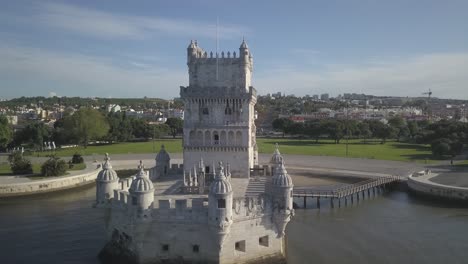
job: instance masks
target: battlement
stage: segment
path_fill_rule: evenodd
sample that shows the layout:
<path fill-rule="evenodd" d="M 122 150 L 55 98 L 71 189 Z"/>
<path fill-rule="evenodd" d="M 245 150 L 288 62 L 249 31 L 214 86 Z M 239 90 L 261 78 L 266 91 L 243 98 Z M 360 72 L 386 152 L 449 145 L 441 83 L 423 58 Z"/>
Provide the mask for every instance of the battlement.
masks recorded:
<path fill-rule="evenodd" d="M 129 188 L 130 188 L 132 182 L 136 177 L 134 176 L 132 176 L 127 178 L 121 179 L 119 181 L 119 186 L 121 191 L 126 191 L 127 193 Z"/>
<path fill-rule="evenodd" d="M 213 53 L 212 51 L 208 52 L 201 49 L 199 49 L 201 50 L 191 54 L 191 60 L 198 59 L 216 60 L 217 57 L 220 60 L 229 61 L 233 61 L 236 59 L 241 59 L 239 55 L 239 53 L 227 51 L 227 52 L 222 51 L 219 53 Z"/>
<path fill-rule="evenodd" d="M 149 218 L 154 220 L 165 221 L 204 222 L 208 221 L 209 202 L 207 197 L 201 197 L 181 199 L 170 198 L 162 199 L 156 199 L 162 196 L 155 196 L 155 200 L 151 208 L 144 214 Z M 248 219 L 262 217 L 273 213 L 272 201 L 270 197 L 263 195 L 256 197 L 238 197 L 233 199 L 232 209 L 234 221 L 240 221 Z M 114 190 L 114 199 L 112 199 L 112 207 L 115 209 L 121 209 L 128 210 L 131 203 L 131 197 L 128 192 L 120 190 Z"/>
<path fill-rule="evenodd" d="M 190 86 L 199 86 L 203 87 L 216 86 L 214 87 L 231 86 L 241 88 L 247 91 L 251 85 L 251 77 L 253 69 L 253 58 L 244 41 L 239 49 L 239 53 L 227 51 L 226 53 L 223 51 L 219 53 L 207 52 L 197 45 L 199 43 L 192 41 L 187 49 L 187 63 L 189 70 L 189 82 Z"/>

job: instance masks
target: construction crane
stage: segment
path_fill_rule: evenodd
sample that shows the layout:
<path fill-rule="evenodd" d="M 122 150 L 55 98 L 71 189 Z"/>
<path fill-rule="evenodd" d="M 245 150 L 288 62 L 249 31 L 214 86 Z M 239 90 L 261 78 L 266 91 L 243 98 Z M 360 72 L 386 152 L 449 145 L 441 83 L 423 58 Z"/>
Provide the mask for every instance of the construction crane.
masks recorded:
<path fill-rule="evenodd" d="M 429 89 L 428 92 L 425 92 L 421 94 L 426 95 L 427 93 L 428 97 L 428 100 L 430 100 L 432 93 L 431 89 Z"/>
<path fill-rule="evenodd" d="M 432 114 L 430 102 L 431 97 L 432 93 L 431 89 L 429 89 L 428 92 L 425 92 L 421 94 L 426 95 L 428 96 L 427 103 L 427 108 L 429 123 L 432 119 Z"/>

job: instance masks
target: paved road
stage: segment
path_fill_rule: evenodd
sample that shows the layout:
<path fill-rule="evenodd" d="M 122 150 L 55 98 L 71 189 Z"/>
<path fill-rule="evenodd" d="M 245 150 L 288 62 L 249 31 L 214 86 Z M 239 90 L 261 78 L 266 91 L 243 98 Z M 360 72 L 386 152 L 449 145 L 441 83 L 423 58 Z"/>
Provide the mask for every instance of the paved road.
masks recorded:
<path fill-rule="evenodd" d="M 440 184 L 461 187 L 468 187 L 468 172 L 453 171 L 449 171 L 440 174 L 430 179 L 430 181 Z"/>
<path fill-rule="evenodd" d="M 423 170 L 423 164 L 404 162 L 376 160 L 370 159 L 348 158 L 324 156 L 289 155 L 283 155 L 287 169 L 294 174 L 303 175 L 300 171 L 325 176 L 338 176 L 359 177 L 364 178 L 394 175 L 406 176 L 413 172 Z M 111 155 L 111 162 L 115 170 L 120 169 L 137 168 L 139 164 L 139 160 L 143 160 L 145 167 L 149 168 L 155 166 L 155 154 L 119 154 Z M 103 154 L 94 156 L 85 156 L 84 158 L 87 163 L 91 163 L 95 161 L 102 163 L 104 158 Z M 25 181 L 29 179 L 4 176 L 0 183 L 10 183 L 16 181 Z M 259 154 L 259 160 L 260 164 L 268 164 L 271 158 L 271 154 Z M 182 153 L 171 154 L 171 163 L 182 163 Z M 47 158 L 30 157 L 33 162 L 41 162 Z"/>

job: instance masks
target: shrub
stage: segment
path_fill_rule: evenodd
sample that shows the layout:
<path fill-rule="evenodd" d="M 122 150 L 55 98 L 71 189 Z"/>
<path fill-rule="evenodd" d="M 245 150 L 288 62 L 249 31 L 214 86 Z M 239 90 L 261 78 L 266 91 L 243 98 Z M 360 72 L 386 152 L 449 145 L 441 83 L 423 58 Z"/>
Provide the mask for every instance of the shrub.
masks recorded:
<path fill-rule="evenodd" d="M 75 164 L 79 164 L 84 162 L 84 160 L 81 154 L 77 153 L 75 153 L 72 158 L 71 163 Z"/>
<path fill-rule="evenodd" d="M 47 161 L 42 164 L 41 169 L 41 174 L 44 176 L 60 176 L 65 174 L 67 169 L 67 165 L 65 161 L 53 155 L 47 160 Z"/>
<path fill-rule="evenodd" d="M 27 159 L 26 160 L 20 152 L 15 152 L 11 154 L 10 154 L 8 158 L 9 163 L 13 174 L 17 175 L 26 174 L 32 174 L 33 172 L 32 166 L 31 162 Z"/>

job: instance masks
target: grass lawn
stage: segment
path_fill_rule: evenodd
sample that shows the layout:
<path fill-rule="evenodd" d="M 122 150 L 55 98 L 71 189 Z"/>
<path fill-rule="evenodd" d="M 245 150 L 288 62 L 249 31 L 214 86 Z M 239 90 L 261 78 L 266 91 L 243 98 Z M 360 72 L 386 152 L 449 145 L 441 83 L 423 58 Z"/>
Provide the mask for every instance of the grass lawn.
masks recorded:
<path fill-rule="evenodd" d="M 368 141 L 364 143 L 362 140 L 349 140 L 348 149 L 348 157 L 359 158 L 364 158 L 385 160 L 406 161 L 410 161 L 425 162 L 425 158 L 429 162 L 435 161 L 432 155 L 431 150 L 429 145 L 402 143 L 391 141 L 381 145 L 379 141 Z M 258 140 L 259 152 L 264 153 L 273 153 L 275 143 L 279 144 L 281 153 L 290 154 L 330 156 L 346 157 L 346 147 L 345 140 L 342 140 L 340 144 L 335 144 L 330 140 L 320 140 L 318 144 L 313 140 L 289 139 L 274 139 L 262 138 Z"/>
<path fill-rule="evenodd" d="M 375 141 L 349 140 L 348 149 L 348 157 L 378 159 L 383 160 L 410 161 L 425 162 L 432 163 L 436 161 L 431 154 L 430 145 L 413 144 L 390 141 L 385 144 L 380 144 L 380 141 Z M 313 140 L 306 139 L 270 138 L 257 138 L 260 153 L 273 153 L 276 142 L 279 144 L 281 153 L 288 154 L 331 156 L 346 157 L 346 146 L 344 139 L 339 145 L 330 140 L 320 140 L 318 144 Z M 158 152 L 162 144 L 164 144 L 169 153 L 182 153 L 182 143 L 181 139 L 165 139 L 156 141 L 154 144 L 155 151 L 153 151 L 153 142 L 120 143 L 111 145 L 91 146 L 85 149 L 81 147 L 55 151 L 58 156 L 72 156 L 76 151 L 84 155 L 91 155 L 102 156 L 106 153 L 113 154 L 130 154 L 153 153 Z M 46 156 L 45 152 L 39 155 Z"/>
<path fill-rule="evenodd" d="M 468 169 L 468 160 L 464 160 L 466 161 L 457 162 L 455 165 L 456 168 L 463 169 Z"/>
<path fill-rule="evenodd" d="M 119 143 L 115 144 L 105 145 L 88 146 L 86 149 L 82 147 L 71 148 L 56 150 L 55 153 L 57 156 L 64 157 L 71 157 L 74 153 L 78 152 L 82 155 L 96 155 L 101 158 L 105 153 L 114 154 L 130 154 L 153 153 L 158 152 L 160 149 L 162 144 L 164 144 L 167 150 L 171 153 L 182 153 L 182 146 L 181 139 L 164 139 L 155 141 L 154 146 L 155 151 L 153 151 L 153 141 L 145 142 Z M 38 153 L 32 155 L 34 156 L 46 156 L 52 153 L 48 152 Z"/>

